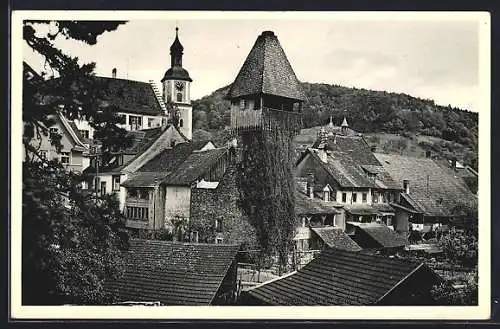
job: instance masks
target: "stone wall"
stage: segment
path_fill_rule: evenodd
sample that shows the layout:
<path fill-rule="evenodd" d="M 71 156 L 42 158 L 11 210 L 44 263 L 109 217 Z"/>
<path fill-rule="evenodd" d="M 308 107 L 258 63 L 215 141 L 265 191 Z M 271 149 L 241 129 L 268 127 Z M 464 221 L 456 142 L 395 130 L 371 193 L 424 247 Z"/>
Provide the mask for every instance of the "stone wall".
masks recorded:
<path fill-rule="evenodd" d="M 190 230 L 194 231 L 198 231 L 199 242 L 214 243 L 216 235 L 224 237 L 223 243 L 228 244 L 243 244 L 249 247 L 254 247 L 258 244 L 254 228 L 249 224 L 248 220 L 238 205 L 239 195 L 236 179 L 236 170 L 234 166 L 230 166 L 216 189 L 205 189 L 193 188 L 191 192 Z M 222 224 L 222 229 L 219 233 L 215 227 L 216 220 Z"/>

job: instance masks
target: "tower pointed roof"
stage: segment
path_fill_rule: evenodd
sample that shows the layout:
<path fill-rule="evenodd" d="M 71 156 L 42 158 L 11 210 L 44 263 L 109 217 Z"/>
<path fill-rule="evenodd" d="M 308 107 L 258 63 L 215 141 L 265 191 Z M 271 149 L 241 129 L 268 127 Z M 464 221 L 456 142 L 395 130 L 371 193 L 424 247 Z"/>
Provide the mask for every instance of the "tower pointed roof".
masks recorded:
<path fill-rule="evenodd" d="M 184 48 L 180 42 L 178 36 L 178 32 L 179 28 L 177 26 L 176 29 L 176 37 L 170 48 L 170 54 L 181 53 L 181 55 L 184 49 Z"/>
<path fill-rule="evenodd" d="M 345 116 L 341 125 L 341 127 L 348 127 L 348 124 Z"/>
<path fill-rule="evenodd" d="M 305 101 L 306 97 L 302 87 L 295 74 L 275 34 L 271 31 L 264 31 L 257 39 L 239 72 L 227 95 L 229 99 L 252 95 L 264 94 L 278 96 L 293 99 L 300 101 Z"/>
<path fill-rule="evenodd" d="M 178 32 L 179 28 L 176 26 L 176 35 L 175 39 L 170 48 L 171 63 L 171 67 L 167 70 L 163 77 L 162 82 L 166 80 L 176 80 L 193 81 L 189 75 L 188 71 L 182 67 L 182 60 L 183 52 L 184 48 L 180 42 L 178 36 Z"/>

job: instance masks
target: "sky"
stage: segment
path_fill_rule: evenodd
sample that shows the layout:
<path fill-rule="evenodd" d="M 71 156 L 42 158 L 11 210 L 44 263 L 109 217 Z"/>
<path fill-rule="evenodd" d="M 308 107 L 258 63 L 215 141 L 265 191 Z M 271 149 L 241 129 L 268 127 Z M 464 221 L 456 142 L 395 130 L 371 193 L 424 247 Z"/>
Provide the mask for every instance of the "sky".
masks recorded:
<path fill-rule="evenodd" d="M 263 19 L 258 16 L 233 18 L 229 15 L 218 18 L 200 16 L 196 19 L 173 15 L 164 18 L 131 20 L 114 31 L 101 35 L 96 45 L 91 46 L 75 41 L 58 38 L 55 43 L 68 53 L 79 58 L 81 63 L 96 62 L 96 75 L 110 76 L 113 68 L 117 68 L 117 77 L 146 82 L 153 79 L 159 86 L 162 76 L 170 65 L 169 48 L 175 37 L 175 26 L 179 26 L 179 38 L 184 47 L 183 67 L 188 70 L 193 80 L 191 91 L 192 99 L 197 99 L 231 83 L 235 78 L 258 35 L 265 30 L 272 30 L 277 36 L 299 80 L 305 82 L 335 84 L 351 87 L 407 93 L 413 96 L 434 100 L 438 105 L 448 105 L 478 112 L 480 104 L 479 77 L 479 56 L 480 42 L 478 21 L 452 15 L 446 19 L 398 19 L 397 14 L 381 19 L 377 15 L 365 18 L 342 16 L 297 16 L 285 19 L 268 15 Z M 43 66 L 43 61 L 24 44 L 23 59 L 39 71 Z"/>

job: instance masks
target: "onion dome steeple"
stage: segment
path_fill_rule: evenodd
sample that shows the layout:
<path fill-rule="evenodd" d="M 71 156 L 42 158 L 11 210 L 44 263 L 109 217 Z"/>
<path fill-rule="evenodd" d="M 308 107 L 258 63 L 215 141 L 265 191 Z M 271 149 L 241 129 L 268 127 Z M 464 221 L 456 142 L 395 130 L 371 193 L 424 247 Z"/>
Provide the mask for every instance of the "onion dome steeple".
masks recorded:
<path fill-rule="evenodd" d="M 165 80 L 174 80 L 172 79 L 178 80 L 193 81 L 190 77 L 188 72 L 182 66 L 182 60 L 183 52 L 184 48 L 179 39 L 178 34 L 179 29 L 180 28 L 176 27 L 176 36 L 174 41 L 170 47 L 171 67 L 167 71 L 163 77 L 162 82 Z"/>

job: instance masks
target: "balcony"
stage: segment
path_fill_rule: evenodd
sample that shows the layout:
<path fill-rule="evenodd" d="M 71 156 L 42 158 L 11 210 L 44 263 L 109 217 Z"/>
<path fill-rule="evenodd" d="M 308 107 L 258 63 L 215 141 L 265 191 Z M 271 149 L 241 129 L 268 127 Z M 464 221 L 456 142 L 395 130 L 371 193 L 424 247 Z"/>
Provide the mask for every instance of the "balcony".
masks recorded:
<path fill-rule="evenodd" d="M 302 128 L 302 118 L 301 113 L 268 108 L 256 109 L 247 109 L 243 110 L 238 108 L 231 108 L 231 128 L 238 132 L 242 132 L 260 130 L 274 130 L 279 129 L 288 131 L 294 134 L 298 134 Z"/>

